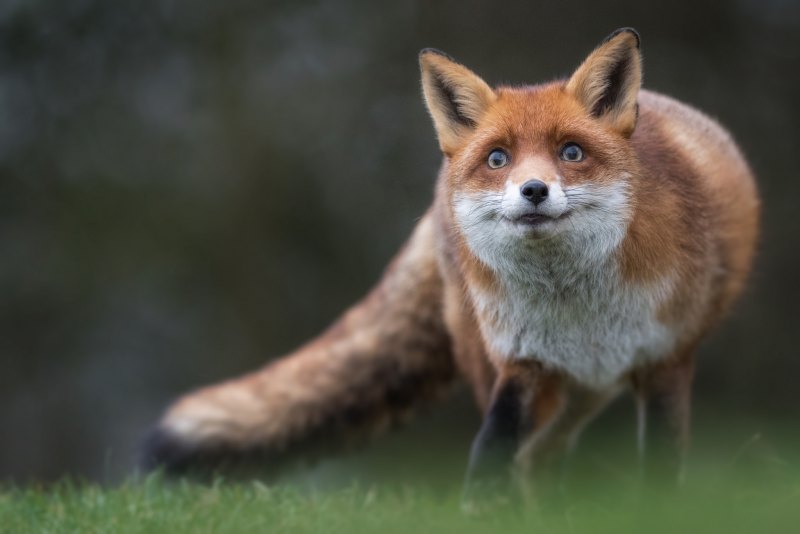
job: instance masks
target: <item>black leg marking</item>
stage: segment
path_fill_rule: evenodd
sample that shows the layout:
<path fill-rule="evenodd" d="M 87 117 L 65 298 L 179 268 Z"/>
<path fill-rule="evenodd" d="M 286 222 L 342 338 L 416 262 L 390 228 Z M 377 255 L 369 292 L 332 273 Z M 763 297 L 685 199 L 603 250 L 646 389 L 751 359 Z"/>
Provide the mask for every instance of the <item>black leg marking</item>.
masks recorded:
<path fill-rule="evenodd" d="M 523 400 L 524 388 L 518 383 L 510 380 L 497 392 L 481 427 L 472 445 L 464 495 L 465 501 L 479 504 L 485 501 L 510 500 L 514 498 L 512 485 L 511 470 L 514 458 L 529 423 Z"/>

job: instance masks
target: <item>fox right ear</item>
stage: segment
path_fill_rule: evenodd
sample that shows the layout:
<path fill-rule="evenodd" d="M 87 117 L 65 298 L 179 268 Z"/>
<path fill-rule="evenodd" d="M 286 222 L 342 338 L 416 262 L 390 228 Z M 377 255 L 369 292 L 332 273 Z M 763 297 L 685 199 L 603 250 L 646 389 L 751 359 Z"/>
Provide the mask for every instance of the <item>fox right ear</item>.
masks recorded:
<path fill-rule="evenodd" d="M 433 119 L 442 152 L 450 156 L 463 142 L 475 127 L 489 106 L 496 98 L 495 93 L 481 78 L 440 51 L 428 48 L 421 51 L 419 57 L 422 78 L 423 92 L 428 110 Z"/>

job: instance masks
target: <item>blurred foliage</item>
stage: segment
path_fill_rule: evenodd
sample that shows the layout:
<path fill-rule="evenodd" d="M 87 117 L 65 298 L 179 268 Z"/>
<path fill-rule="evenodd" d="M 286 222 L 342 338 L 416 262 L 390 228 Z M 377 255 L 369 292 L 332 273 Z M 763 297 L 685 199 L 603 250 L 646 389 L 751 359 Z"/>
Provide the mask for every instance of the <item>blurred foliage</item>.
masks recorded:
<path fill-rule="evenodd" d="M 794 338 L 800 289 L 791 281 L 800 270 L 800 229 L 794 204 L 800 190 L 793 155 L 800 144 L 800 5 L 789 0 L 618 2 L 426 2 L 141 0 L 137 2 L 3 0 L 0 4 L 0 398 L 0 477 L 53 477 L 67 471 L 103 477 L 126 471 L 135 444 L 169 399 L 188 388 L 248 370 L 288 350 L 314 334 L 369 288 L 429 203 L 439 159 L 434 136 L 420 98 L 416 52 L 426 45 L 446 50 L 494 83 L 536 82 L 566 75 L 611 29 L 632 25 L 642 33 L 647 87 L 676 96 L 716 116 L 734 132 L 758 173 L 765 203 L 762 248 L 751 290 L 727 325 L 703 348 L 697 393 L 710 412 L 768 414 L 785 420 L 797 416 L 800 361 Z M 451 435 L 469 433 L 475 418 L 453 418 Z"/>

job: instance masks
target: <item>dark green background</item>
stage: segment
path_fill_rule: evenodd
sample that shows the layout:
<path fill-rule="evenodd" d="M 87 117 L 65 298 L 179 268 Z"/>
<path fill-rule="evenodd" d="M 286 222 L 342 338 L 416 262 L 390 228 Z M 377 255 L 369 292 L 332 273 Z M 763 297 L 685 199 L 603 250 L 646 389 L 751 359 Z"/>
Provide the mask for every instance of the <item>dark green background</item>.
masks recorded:
<path fill-rule="evenodd" d="M 370 287 L 429 203 L 440 155 L 420 97 L 417 50 L 430 45 L 449 52 L 493 83 L 537 82 L 567 75 L 604 36 L 619 26 L 634 26 L 642 33 L 646 86 L 696 105 L 730 127 L 757 172 L 764 202 L 764 232 L 751 287 L 731 319 L 702 349 L 697 394 L 706 416 L 797 422 L 800 354 L 797 347 L 800 250 L 798 151 L 800 136 L 800 3 L 786 0 L 685 1 L 323 2 L 167 1 L 4 1 L 0 10 L 0 479 L 52 478 L 66 472 L 110 479 L 129 471 L 136 442 L 170 399 L 183 390 L 249 370 L 315 334 Z M 452 435 L 455 455 L 466 456 L 466 437 L 478 422 L 462 392 L 455 408 L 420 426 L 408 443 L 445 446 Z"/>

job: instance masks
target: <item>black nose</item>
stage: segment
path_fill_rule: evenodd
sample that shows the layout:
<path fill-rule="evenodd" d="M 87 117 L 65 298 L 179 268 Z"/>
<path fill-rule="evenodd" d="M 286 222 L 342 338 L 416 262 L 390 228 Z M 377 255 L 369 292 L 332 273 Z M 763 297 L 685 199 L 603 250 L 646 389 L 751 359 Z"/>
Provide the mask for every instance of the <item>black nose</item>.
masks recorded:
<path fill-rule="evenodd" d="M 520 192 L 523 197 L 537 205 L 544 201 L 548 195 L 548 186 L 540 180 L 534 180 L 536 179 L 528 181 L 521 186 Z"/>

